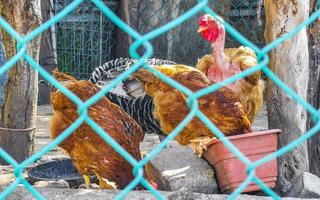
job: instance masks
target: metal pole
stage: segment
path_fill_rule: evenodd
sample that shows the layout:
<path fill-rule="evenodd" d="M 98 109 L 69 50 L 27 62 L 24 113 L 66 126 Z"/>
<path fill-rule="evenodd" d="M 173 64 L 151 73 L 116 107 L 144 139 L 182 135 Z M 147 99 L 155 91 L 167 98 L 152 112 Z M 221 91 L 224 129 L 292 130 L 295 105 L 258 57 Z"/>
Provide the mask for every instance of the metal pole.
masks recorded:
<path fill-rule="evenodd" d="M 100 24 L 99 22 L 100 27 L 98 28 L 100 28 L 100 32 L 99 45 L 99 51 L 100 49 L 99 54 L 99 64 L 101 67 L 102 63 L 102 47 L 103 31 L 103 24 L 102 22 L 103 18 L 102 11 L 100 11 Z"/>
<path fill-rule="evenodd" d="M 58 62 L 57 61 L 57 53 L 56 36 L 56 32 L 55 25 L 52 25 L 50 28 L 52 48 L 53 53 L 52 51 L 52 53 L 54 58 L 53 59 L 54 64 L 57 66 Z M 49 15 L 51 20 L 52 17 L 53 19 L 54 13 L 53 15 L 54 9 L 54 0 L 49 0 L 50 6 Z"/>

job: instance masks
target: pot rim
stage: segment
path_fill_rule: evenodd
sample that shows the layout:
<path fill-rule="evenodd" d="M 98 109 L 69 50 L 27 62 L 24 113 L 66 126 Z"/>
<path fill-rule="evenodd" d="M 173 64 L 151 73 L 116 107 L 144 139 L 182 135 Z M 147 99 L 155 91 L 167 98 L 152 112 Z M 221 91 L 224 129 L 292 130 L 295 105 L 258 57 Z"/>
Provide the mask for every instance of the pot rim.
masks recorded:
<path fill-rule="evenodd" d="M 244 134 L 231 136 L 227 136 L 228 139 L 231 140 L 244 138 L 249 137 L 254 137 L 262 135 L 264 135 L 276 133 L 277 135 L 281 133 L 282 133 L 281 129 L 269 129 L 271 130 L 267 130 L 252 132 Z M 222 143 L 218 138 L 211 141 L 211 142 L 206 145 L 208 147 L 214 144 L 218 143 Z"/>

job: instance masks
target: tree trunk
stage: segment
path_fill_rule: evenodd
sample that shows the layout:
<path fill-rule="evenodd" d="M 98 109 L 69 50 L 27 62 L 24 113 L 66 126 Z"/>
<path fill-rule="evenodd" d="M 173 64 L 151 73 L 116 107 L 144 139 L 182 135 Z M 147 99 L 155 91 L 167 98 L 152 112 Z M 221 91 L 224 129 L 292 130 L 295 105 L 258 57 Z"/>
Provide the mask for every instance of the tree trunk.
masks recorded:
<path fill-rule="evenodd" d="M 14 158 L 19 162 L 23 161 L 33 153 L 34 145 L 34 135 L 36 120 L 36 115 L 38 88 L 38 79 L 37 72 L 32 68 L 22 59 L 12 68 L 8 71 L 9 79 L 5 89 L 4 107 L 1 113 L 0 146 L 4 149 Z M 41 17 L 40 0 L 0 0 L 1 16 L 22 36 L 27 34 L 41 24 Z M 4 46 L 9 60 L 16 52 L 16 41 L 11 38 L 2 28 Z M 39 57 L 40 36 L 28 43 L 28 54 L 38 62 Z"/>
<path fill-rule="evenodd" d="M 319 108 L 320 104 L 320 56 L 319 58 L 320 52 L 320 19 L 318 18 L 315 22 L 310 25 L 308 30 L 309 36 L 309 44 L 310 66 L 309 77 L 308 98 L 308 102 L 312 104 L 315 108 Z M 310 168 L 310 172 L 320 177 L 320 132 L 318 134 L 311 138 L 308 142 L 309 162 Z M 311 0 L 310 7 L 311 14 L 316 11 L 316 0 Z M 311 117 L 309 114 L 308 117 L 307 128 L 310 129 L 315 125 L 312 123 Z"/>
<path fill-rule="evenodd" d="M 269 66 L 279 77 L 283 81 L 298 94 L 301 98 L 306 99 L 307 96 L 309 65 L 308 42 L 306 29 L 303 29 L 296 35 L 279 46 L 270 52 L 270 61 Z M 269 129 L 280 128 L 283 132 L 279 136 L 279 146 L 283 147 L 306 132 L 306 111 L 283 91 L 271 81 L 269 80 L 267 84 L 267 104 L 269 124 Z M 299 24 L 308 18 L 309 1 L 303 0 L 265 0 L 266 16 L 266 25 L 264 35 L 267 43 L 271 42 L 282 35 L 291 31 Z M 278 158 L 278 177 L 277 188 L 281 195 L 294 195 L 296 191 L 291 191 L 292 186 L 299 175 L 303 172 L 308 170 L 308 151 L 306 142 L 288 153 Z"/>

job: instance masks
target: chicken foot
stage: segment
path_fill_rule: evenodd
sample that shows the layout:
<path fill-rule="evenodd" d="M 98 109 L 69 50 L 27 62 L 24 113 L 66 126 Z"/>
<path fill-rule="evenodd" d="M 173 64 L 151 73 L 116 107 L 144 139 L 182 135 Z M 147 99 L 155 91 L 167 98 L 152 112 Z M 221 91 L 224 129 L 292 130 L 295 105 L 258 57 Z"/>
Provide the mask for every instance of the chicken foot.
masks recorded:
<path fill-rule="evenodd" d="M 101 189 L 117 189 L 117 186 L 115 182 L 112 182 L 108 180 L 105 178 L 101 177 L 97 175 L 97 177 L 99 181 L 99 185 Z"/>
<path fill-rule="evenodd" d="M 142 158 L 146 156 L 145 155 L 147 154 L 147 151 L 141 151 L 140 154 Z"/>
<path fill-rule="evenodd" d="M 190 144 L 192 149 L 193 149 L 195 153 L 199 158 L 202 157 L 203 153 L 207 150 L 207 144 L 211 142 L 213 140 L 217 138 L 215 137 L 201 136 L 203 137 L 198 137 L 189 141 Z"/>

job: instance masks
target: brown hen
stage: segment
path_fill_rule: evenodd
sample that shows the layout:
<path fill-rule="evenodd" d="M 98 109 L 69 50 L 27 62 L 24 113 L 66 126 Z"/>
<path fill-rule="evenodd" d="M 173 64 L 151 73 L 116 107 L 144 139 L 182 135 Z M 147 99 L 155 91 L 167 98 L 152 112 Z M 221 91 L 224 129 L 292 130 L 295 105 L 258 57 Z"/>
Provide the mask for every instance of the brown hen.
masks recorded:
<path fill-rule="evenodd" d="M 117 189 L 122 189 L 132 181 L 134 177 L 132 173 L 132 166 L 110 146 L 87 124 L 85 122 L 59 145 L 63 149 L 69 154 L 75 166 L 84 177 L 87 186 L 90 187 L 90 182 L 89 175 L 94 174 L 98 177 L 100 188 Z M 130 154 L 137 160 L 141 160 L 139 145 L 144 136 L 141 129 L 137 123 L 116 105 L 111 103 L 105 96 L 88 108 L 88 116 L 93 120 Z M 51 121 L 51 135 L 54 140 L 58 136 L 74 122 L 78 119 L 77 105 L 61 92 L 57 90 L 51 94 L 51 100 L 54 110 L 54 114 Z M 58 71 L 54 71 L 53 75 L 59 81 L 68 89 L 84 101 L 88 100 L 92 96 L 98 92 L 99 88 L 94 84 L 88 81 L 77 81 L 74 77 L 61 73 Z"/>
<path fill-rule="evenodd" d="M 211 81 L 216 82 L 222 81 L 249 68 L 257 65 L 257 59 L 255 53 L 251 48 L 242 46 L 238 48 L 232 48 L 224 49 L 225 41 L 225 31 L 223 25 L 209 15 L 207 14 L 199 18 L 199 28 L 198 32 L 202 35 L 203 38 L 211 43 L 213 48 L 213 53 L 206 55 L 198 61 L 196 68 L 206 74 Z M 233 84 L 227 86 L 235 92 L 239 94 L 241 99 L 244 104 L 249 120 L 253 122 L 263 103 L 263 93 L 265 86 L 264 81 L 260 79 L 261 71 L 258 71 L 246 77 L 237 81 Z"/>
<path fill-rule="evenodd" d="M 147 94 L 153 98 L 154 110 L 154 117 L 159 120 L 160 126 L 162 130 L 165 134 L 168 134 L 186 117 L 190 110 L 186 105 L 187 96 L 178 90 L 170 86 L 164 82 L 147 70 L 141 69 L 132 75 L 143 83 Z M 221 88 L 219 90 L 202 97 L 198 99 L 199 105 L 199 109 L 227 136 L 246 133 L 251 131 L 251 124 L 245 113 L 239 98 L 233 91 L 227 88 Z M 180 83 L 194 92 L 207 87 L 210 86 L 210 82 L 206 76 L 198 70 L 192 67 L 181 65 L 176 65 L 164 66 L 152 66 L 157 70 Z M 198 118 L 194 118 L 175 138 L 176 141 L 183 145 L 191 144 L 197 154 L 201 156 L 206 148 L 206 144 L 212 140 L 213 134 Z"/>

